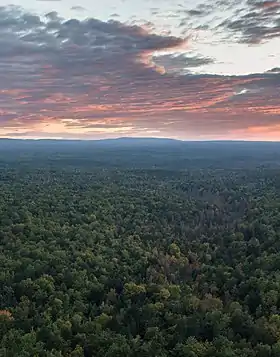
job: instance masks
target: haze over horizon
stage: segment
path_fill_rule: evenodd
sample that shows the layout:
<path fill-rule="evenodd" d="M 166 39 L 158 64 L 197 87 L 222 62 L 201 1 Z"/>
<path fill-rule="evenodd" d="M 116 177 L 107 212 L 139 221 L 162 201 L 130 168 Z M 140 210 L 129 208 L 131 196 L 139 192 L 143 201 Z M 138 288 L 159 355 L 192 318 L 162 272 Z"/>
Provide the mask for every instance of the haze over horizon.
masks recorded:
<path fill-rule="evenodd" d="M 268 0 L 264 1 L 244 0 L 238 3 L 232 0 L 198 1 L 163 0 L 151 1 L 105 0 L 95 4 L 88 0 L 80 0 L 78 4 L 73 0 L 1 0 L 0 12 L 0 137 L 11 138 L 95 139 L 121 137 L 158 137 L 188 140 L 237 140 L 280 141 L 280 1 Z"/>

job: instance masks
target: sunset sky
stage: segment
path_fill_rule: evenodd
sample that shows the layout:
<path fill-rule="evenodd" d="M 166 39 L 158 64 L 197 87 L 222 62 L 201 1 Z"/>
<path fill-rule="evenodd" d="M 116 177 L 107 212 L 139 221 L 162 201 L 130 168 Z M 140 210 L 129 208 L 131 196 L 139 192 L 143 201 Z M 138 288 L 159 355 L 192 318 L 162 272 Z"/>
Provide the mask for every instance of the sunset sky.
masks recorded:
<path fill-rule="evenodd" d="M 94 139 L 127 136 L 148 137 L 169 137 L 188 140 L 236 139 L 255 140 L 280 140 L 280 1 L 230 0 L 99 0 L 0 0 L 0 137 L 27 138 L 53 138 Z"/>

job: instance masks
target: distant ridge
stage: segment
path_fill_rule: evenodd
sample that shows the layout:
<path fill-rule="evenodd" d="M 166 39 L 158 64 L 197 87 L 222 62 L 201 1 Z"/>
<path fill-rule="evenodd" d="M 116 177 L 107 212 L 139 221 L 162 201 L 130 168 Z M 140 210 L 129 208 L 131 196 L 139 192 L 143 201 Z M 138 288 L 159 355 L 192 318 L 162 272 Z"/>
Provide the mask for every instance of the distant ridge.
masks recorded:
<path fill-rule="evenodd" d="M 66 139 L 38 138 L 40 139 L 32 138 L 10 138 L 0 137 L 0 141 L 61 141 L 90 142 L 111 141 L 163 141 L 176 142 L 180 142 L 184 140 L 182 140 L 171 138 L 166 138 L 146 137 L 120 137 L 114 138 L 94 139 Z"/>
<path fill-rule="evenodd" d="M 66 141 L 81 142 L 100 142 L 105 141 L 103 142 L 122 141 L 161 141 L 178 142 L 182 142 L 183 140 L 176 139 L 172 138 L 166 138 L 146 137 L 122 137 L 114 138 L 94 139 L 71 139 L 41 138 L 10 138 L 0 137 L 0 141 L 57 141 L 63 141 L 68 142 Z"/>
<path fill-rule="evenodd" d="M 131 137 L 122 137 L 118 138 L 98 139 L 87 140 L 79 139 L 43 139 L 5 138 L 0 138 L 0 147 L 4 145 L 11 146 L 16 144 L 31 145 L 63 145 L 70 146 L 68 145 L 91 146 L 100 146 L 104 147 L 121 146 L 158 146 L 175 145 L 183 142 L 184 141 L 168 138 L 155 138 L 149 137 L 145 138 Z"/>
<path fill-rule="evenodd" d="M 243 144 L 247 145 L 262 144 L 271 145 L 280 144 L 280 141 L 258 141 L 236 140 L 183 140 L 171 138 L 144 137 L 122 137 L 116 138 L 94 139 L 69 139 L 35 138 L 6 138 L 0 137 L 0 145 L 4 143 L 16 143 L 14 142 L 23 143 L 51 143 L 55 144 L 63 143 L 67 144 L 71 143 L 92 144 L 125 145 L 151 145 L 174 144 L 179 144 L 198 145 L 202 146 L 212 144 L 222 145 L 225 144 Z"/>

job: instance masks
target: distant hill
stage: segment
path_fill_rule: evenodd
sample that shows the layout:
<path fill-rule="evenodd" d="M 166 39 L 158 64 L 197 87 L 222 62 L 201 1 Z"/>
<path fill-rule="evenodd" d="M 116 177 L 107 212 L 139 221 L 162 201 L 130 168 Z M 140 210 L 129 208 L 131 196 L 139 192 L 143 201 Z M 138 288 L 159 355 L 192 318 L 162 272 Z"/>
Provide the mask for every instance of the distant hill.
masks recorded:
<path fill-rule="evenodd" d="M 147 144 L 151 145 L 158 144 L 175 144 L 182 143 L 186 144 L 190 146 L 221 145 L 240 145 L 253 146 L 257 145 L 272 146 L 280 146 L 280 141 L 257 141 L 235 140 L 193 140 L 189 141 L 170 138 L 143 137 L 125 137 L 102 139 L 90 139 L 86 140 L 82 139 L 41 139 L 7 138 L 0 138 L 0 145 L 5 144 L 26 143 L 24 144 L 36 143 L 40 144 L 44 143 L 55 144 L 70 144 L 76 143 L 83 144 L 116 144 L 118 145 L 123 144 L 127 145 L 136 144 Z"/>
<path fill-rule="evenodd" d="M 20 143 L 27 145 L 31 144 L 42 145 L 49 144 L 54 145 L 61 144 L 70 145 L 68 144 L 93 145 L 127 145 L 161 145 L 181 143 L 184 141 L 168 138 L 157 138 L 149 137 L 145 138 L 137 137 L 119 137 L 121 138 L 105 139 L 88 140 L 54 139 L 14 139 L 0 138 L 0 145 L 11 145 L 15 144 Z"/>
<path fill-rule="evenodd" d="M 47 164 L 53 167 L 81 167 L 89 169 L 93 168 L 158 168 L 174 170 L 186 170 L 192 168 L 240 168 L 245 169 L 259 167 L 280 167 L 280 142 L 215 141 L 182 141 L 173 139 L 157 138 L 118 138 L 116 139 L 90 140 L 42 140 L 0 139 L 0 166 L 13 163 L 15 167 L 20 163 L 41 167 Z"/>

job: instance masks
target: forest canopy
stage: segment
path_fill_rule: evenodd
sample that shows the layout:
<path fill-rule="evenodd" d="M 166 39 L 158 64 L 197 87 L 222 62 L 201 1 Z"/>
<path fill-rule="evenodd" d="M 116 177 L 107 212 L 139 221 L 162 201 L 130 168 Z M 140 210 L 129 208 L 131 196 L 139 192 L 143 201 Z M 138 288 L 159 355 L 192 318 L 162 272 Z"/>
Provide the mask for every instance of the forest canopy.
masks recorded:
<path fill-rule="evenodd" d="M 123 140 L 115 141 L 87 142 L 26 141 L 0 140 L 0 357 L 81 357 L 168 357 L 280 357 L 280 143 L 189 143 L 160 140 Z"/>

